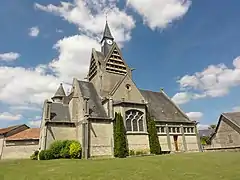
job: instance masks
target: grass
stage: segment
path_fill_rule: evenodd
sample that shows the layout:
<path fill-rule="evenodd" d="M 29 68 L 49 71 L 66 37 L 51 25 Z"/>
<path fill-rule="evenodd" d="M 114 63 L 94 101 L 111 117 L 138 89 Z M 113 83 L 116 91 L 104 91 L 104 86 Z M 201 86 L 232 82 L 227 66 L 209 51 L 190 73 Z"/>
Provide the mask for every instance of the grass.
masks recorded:
<path fill-rule="evenodd" d="M 8 161 L 4 160 L 0 161 L 0 180 L 85 180 L 89 179 L 96 180 L 120 180 L 124 179 L 135 180 L 200 180 L 239 180 L 240 174 L 239 168 L 240 166 L 240 153 L 234 152 L 215 152 L 211 153 L 193 153 L 143 157 L 137 157 L 122 159 L 107 159 L 85 160 L 60 160 L 42 161 L 20 160 L 14 160 Z"/>

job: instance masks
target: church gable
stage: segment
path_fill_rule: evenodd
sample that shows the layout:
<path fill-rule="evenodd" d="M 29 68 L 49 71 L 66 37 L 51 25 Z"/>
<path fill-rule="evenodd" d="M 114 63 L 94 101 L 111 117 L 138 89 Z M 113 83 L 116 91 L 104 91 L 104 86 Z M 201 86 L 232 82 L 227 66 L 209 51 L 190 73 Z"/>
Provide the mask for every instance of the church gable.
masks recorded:
<path fill-rule="evenodd" d="M 121 74 L 123 75 L 127 74 L 128 70 L 127 64 L 125 63 L 123 59 L 119 48 L 118 48 L 116 43 L 115 42 L 111 50 L 105 60 L 106 71 L 113 73 Z"/>
<path fill-rule="evenodd" d="M 144 98 L 134 83 L 130 77 L 126 74 L 114 87 L 111 93 L 110 93 L 112 96 L 114 100 L 122 100 L 123 97 L 125 101 L 140 103 L 142 103 L 142 100 L 144 100 Z"/>
<path fill-rule="evenodd" d="M 167 121 L 171 122 L 175 122 L 190 123 L 191 122 L 184 112 L 182 112 L 180 108 L 178 108 L 164 92 L 155 92 L 144 90 L 140 90 L 141 92 L 148 104 L 148 110 L 151 116 L 153 116 L 155 120 L 160 121 L 167 122 Z"/>

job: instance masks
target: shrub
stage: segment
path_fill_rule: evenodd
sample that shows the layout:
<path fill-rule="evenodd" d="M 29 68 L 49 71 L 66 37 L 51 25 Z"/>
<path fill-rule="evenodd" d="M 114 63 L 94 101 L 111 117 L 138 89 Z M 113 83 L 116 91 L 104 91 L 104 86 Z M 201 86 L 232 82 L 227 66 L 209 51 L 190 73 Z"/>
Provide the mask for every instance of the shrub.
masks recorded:
<path fill-rule="evenodd" d="M 48 149 L 49 150 L 45 150 L 44 157 L 45 155 L 45 160 L 50 160 L 55 158 L 54 153 L 53 154 L 52 150 Z"/>
<path fill-rule="evenodd" d="M 64 141 L 56 140 L 58 141 L 55 141 L 51 144 L 49 149 L 53 152 L 53 155 L 55 159 L 57 159 L 61 157 L 61 152 L 63 148 L 64 150 L 65 143 L 64 145 Z"/>
<path fill-rule="evenodd" d="M 39 153 L 39 159 L 41 160 L 45 160 L 45 151 L 47 150 L 41 150 Z"/>
<path fill-rule="evenodd" d="M 142 155 L 143 153 L 143 151 L 139 150 L 137 150 L 136 153 L 136 155 Z"/>
<path fill-rule="evenodd" d="M 69 151 L 70 157 L 75 159 L 80 158 L 81 158 L 81 146 L 79 142 L 75 141 L 73 141 L 70 145 L 70 150 Z"/>
<path fill-rule="evenodd" d="M 161 149 L 157 133 L 157 130 L 155 125 L 155 121 L 151 118 L 149 114 L 148 115 L 147 121 L 148 121 L 147 125 L 148 125 L 147 127 L 149 135 L 149 139 L 150 151 L 151 154 L 161 154 Z"/>
<path fill-rule="evenodd" d="M 129 153 L 130 156 L 134 156 L 135 155 L 135 151 L 134 150 L 130 150 Z"/>
<path fill-rule="evenodd" d="M 31 160 L 38 160 L 38 157 L 39 151 L 37 150 L 35 151 L 34 152 L 30 157 Z"/>
<path fill-rule="evenodd" d="M 120 158 L 126 158 L 124 157 L 128 156 L 128 152 L 127 141 L 125 129 L 123 121 L 123 119 L 120 113 L 115 113 L 114 130 L 114 156 Z"/>

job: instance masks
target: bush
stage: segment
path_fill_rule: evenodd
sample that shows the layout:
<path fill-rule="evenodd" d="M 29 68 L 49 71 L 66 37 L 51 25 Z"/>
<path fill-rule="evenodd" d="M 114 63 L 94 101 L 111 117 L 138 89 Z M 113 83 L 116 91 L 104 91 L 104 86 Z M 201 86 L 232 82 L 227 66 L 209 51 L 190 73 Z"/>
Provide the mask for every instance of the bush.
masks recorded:
<path fill-rule="evenodd" d="M 70 150 L 69 151 L 70 157 L 75 159 L 80 158 L 81 158 L 81 146 L 79 142 L 75 141 L 73 141 L 70 145 Z"/>
<path fill-rule="evenodd" d="M 54 153 L 53 154 L 52 150 L 48 149 L 49 150 L 45 150 L 44 156 L 45 154 L 45 160 L 50 160 L 55 158 Z"/>
<path fill-rule="evenodd" d="M 63 141 L 58 140 L 56 141 L 55 141 L 51 144 L 49 149 L 53 152 L 53 155 L 55 159 L 57 159 L 61 157 L 61 152 L 63 148 L 64 150 L 65 143 L 64 145 Z"/>
<path fill-rule="evenodd" d="M 39 160 L 45 160 L 45 151 L 47 150 L 41 150 L 39 154 Z"/>
<path fill-rule="evenodd" d="M 127 140 L 126 136 L 125 127 L 123 121 L 123 119 L 120 113 L 115 113 L 114 130 L 114 156 L 120 158 L 126 158 L 124 157 L 128 156 L 128 151 Z"/>
<path fill-rule="evenodd" d="M 130 150 L 129 153 L 130 156 L 134 156 L 135 155 L 135 151 L 134 150 Z"/>
<path fill-rule="evenodd" d="M 148 121 L 147 125 L 148 125 L 147 127 L 149 135 L 149 139 L 150 151 L 151 154 L 161 154 L 161 149 L 157 133 L 157 130 L 155 125 L 155 121 L 151 118 L 149 114 L 148 115 L 147 121 Z"/>
<path fill-rule="evenodd" d="M 38 157 L 39 151 L 37 150 L 35 151 L 34 152 L 30 157 L 31 160 L 38 160 Z"/>

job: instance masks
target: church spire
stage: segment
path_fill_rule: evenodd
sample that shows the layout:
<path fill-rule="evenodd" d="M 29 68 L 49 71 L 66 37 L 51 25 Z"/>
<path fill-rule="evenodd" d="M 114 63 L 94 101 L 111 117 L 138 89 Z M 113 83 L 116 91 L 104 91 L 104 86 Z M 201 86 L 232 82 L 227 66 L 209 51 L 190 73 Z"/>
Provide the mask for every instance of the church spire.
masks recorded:
<path fill-rule="evenodd" d="M 53 101 L 56 102 L 62 102 L 63 99 L 66 95 L 62 85 L 62 83 L 60 83 L 60 85 L 56 92 L 52 98 Z"/>
<path fill-rule="evenodd" d="M 111 33 L 107 20 L 106 21 L 106 22 L 104 30 L 103 37 L 101 42 L 105 39 L 109 39 L 114 40 L 114 39 Z"/>
<path fill-rule="evenodd" d="M 111 48 L 113 44 L 114 39 L 111 33 L 107 20 L 106 21 L 105 28 L 103 33 L 103 37 L 101 41 L 101 46 L 102 44 L 101 51 L 104 55 L 106 57 Z"/>

